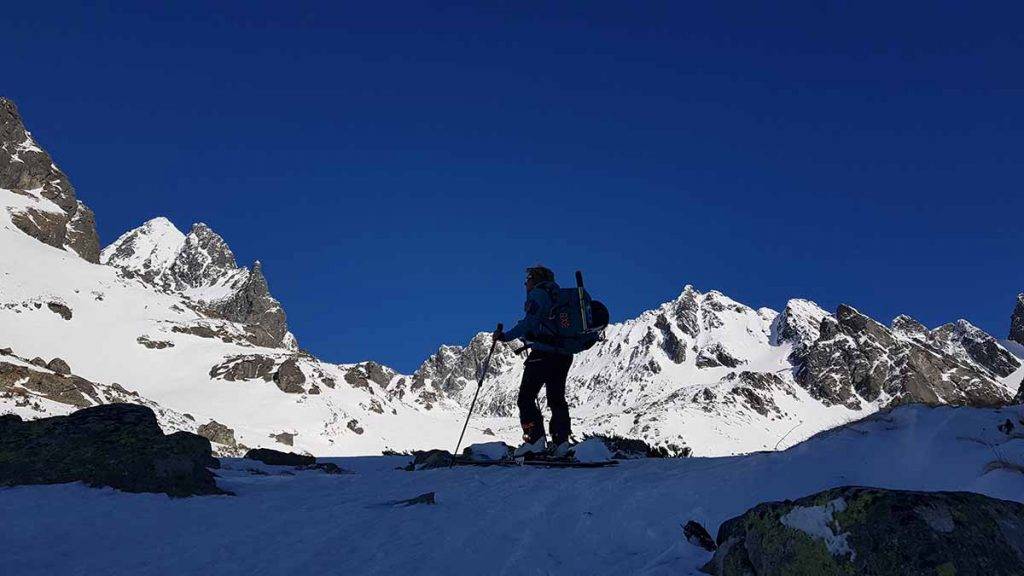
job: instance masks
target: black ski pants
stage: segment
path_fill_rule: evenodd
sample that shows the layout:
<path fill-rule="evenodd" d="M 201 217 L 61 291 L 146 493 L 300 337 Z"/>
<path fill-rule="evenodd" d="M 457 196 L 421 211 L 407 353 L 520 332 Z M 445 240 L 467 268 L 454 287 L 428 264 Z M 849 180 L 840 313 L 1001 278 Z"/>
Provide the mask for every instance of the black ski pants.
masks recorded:
<path fill-rule="evenodd" d="M 545 435 L 542 414 L 537 405 L 536 400 L 542 387 L 546 388 L 547 402 L 552 414 L 550 425 L 551 438 L 554 443 L 559 444 L 567 440 L 571 433 L 571 428 L 568 404 L 565 397 L 567 375 L 572 363 L 573 357 L 569 355 L 533 350 L 526 360 L 517 402 L 525 441 L 534 442 Z"/>

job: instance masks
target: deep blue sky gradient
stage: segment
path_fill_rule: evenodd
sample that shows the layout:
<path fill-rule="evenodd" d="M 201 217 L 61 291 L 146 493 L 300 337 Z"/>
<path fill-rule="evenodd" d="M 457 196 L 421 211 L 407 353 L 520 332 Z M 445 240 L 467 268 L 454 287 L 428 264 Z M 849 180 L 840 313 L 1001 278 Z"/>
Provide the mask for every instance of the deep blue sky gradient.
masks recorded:
<path fill-rule="evenodd" d="M 375 359 L 409 372 L 441 343 L 459 343 L 521 313 L 523 267 L 544 261 L 567 281 L 575 268 L 585 269 L 590 287 L 621 321 L 676 296 L 685 284 L 721 291 L 749 305 L 781 308 L 789 297 L 807 297 L 830 309 L 845 301 L 884 322 L 906 312 L 933 326 L 962 316 L 1004 338 L 1015 295 L 1023 289 L 1024 41 L 1020 4 L 881 3 L 693 6 L 637 3 L 493 3 L 488 7 L 439 7 L 421 3 L 135 3 L 135 8 L 23 2 L 5 6 L 0 32 L 6 48 L 2 93 L 16 100 L 31 130 L 69 174 L 82 199 L 95 209 L 103 243 L 153 216 L 166 215 L 184 230 L 201 220 L 222 234 L 245 265 L 259 258 L 301 344 L 324 359 L 342 362 Z"/>

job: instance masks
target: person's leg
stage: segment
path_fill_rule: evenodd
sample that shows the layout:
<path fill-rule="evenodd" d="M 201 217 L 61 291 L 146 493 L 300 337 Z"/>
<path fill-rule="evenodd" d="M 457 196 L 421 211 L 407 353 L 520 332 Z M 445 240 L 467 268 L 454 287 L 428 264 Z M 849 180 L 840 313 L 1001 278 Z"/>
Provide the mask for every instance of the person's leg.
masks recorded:
<path fill-rule="evenodd" d="M 567 376 L 572 363 L 572 356 L 567 355 L 563 356 L 556 356 L 549 360 L 546 376 L 546 389 L 548 405 L 552 413 L 550 424 L 550 430 L 552 441 L 555 445 L 561 444 L 569 439 L 571 432 L 571 424 L 568 404 L 565 397 Z"/>
<path fill-rule="evenodd" d="M 536 404 L 536 398 L 544 384 L 545 376 L 545 362 L 531 354 L 525 364 L 517 401 L 523 433 L 524 442 L 533 443 L 545 435 L 543 417 Z"/>

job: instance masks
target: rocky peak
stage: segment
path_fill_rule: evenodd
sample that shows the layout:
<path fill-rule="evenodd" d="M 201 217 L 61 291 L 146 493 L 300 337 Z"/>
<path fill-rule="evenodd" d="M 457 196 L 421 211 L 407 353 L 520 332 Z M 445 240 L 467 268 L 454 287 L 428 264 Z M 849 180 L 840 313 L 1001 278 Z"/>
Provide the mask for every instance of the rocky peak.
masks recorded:
<path fill-rule="evenodd" d="M 1024 292 L 1018 296 L 1016 305 L 1011 317 L 1011 327 L 1009 335 L 1009 339 L 1024 346 Z"/>
<path fill-rule="evenodd" d="M 830 316 L 827 312 L 810 300 L 798 299 L 790 299 L 782 313 L 777 316 L 772 327 L 773 338 L 772 343 L 776 345 L 786 342 L 792 343 L 794 347 L 794 358 L 801 358 L 810 345 L 817 341 L 821 334 L 821 327 L 823 319 Z"/>
<path fill-rule="evenodd" d="M 294 340 L 288 331 L 285 312 L 278 301 L 271 296 L 267 282 L 263 274 L 260 262 L 256 261 L 251 271 L 246 275 L 240 285 L 229 297 L 211 304 L 221 316 L 229 320 L 245 324 L 256 337 L 256 344 L 264 346 L 273 347 L 285 345 Z"/>
<path fill-rule="evenodd" d="M 251 341 L 260 346 L 296 348 L 294 336 L 288 331 L 285 313 L 279 302 L 271 295 L 260 262 L 255 262 L 252 270 L 238 267 L 233 253 L 223 238 L 203 223 L 194 224 L 187 235 L 183 235 L 168 219 L 155 218 L 124 234 L 102 252 L 102 262 L 120 269 L 129 277 L 136 277 L 160 290 L 185 296 L 204 305 L 210 315 L 243 324 L 252 336 Z"/>
<path fill-rule="evenodd" d="M 234 255 L 223 238 L 202 222 L 193 225 L 180 251 L 170 267 L 169 276 L 177 290 L 215 285 L 230 273 L 239 270 Z"/>
<path fill-rule="evenodd" d="M 928 341 L 936 348 L 966 363 L 978 366 L 1000 377 L 1008 376 L 1018 369 L 1021 363 L 991 336 L 963 318 L 953 323 L 948 323 L 933 330 L 928 335 Z"/>
<path fill-rule="evenodd" d="M 136 276 L 148 283 L 162 286 L 167 283 L 166 273 L 180 253 L 187 237 L 166 218 L 158 217 L 146 222 L 141 226 L 122 235 L 100 253 L 100 262 L 120 269 L 130 276 Z"/>
<path fill-rule="evenodd" d="M 900 315 L 893 319 L 891 326 L 892 331 L 896 334 L 907 338 L 919 340 L 927 340 L 928 334 L 927 328 L 917 320 L 907 315 Z"/>
<path fill-rule="evenodd" d="M 86 260 L 95 263 L 99 262 L 99 243 L 92 211 L 76 198 L 74 188 L 63 172 L 56 166 L 50 156 L 38 145 L 24 126 L 15 104 L 10 99 L 0 98 L 0 188 L 49 202 L 38 202 L 33 206 L 12 210 L 12 222 L 25 233 L 45 243 L 60 249 L 68 248 Z"/>

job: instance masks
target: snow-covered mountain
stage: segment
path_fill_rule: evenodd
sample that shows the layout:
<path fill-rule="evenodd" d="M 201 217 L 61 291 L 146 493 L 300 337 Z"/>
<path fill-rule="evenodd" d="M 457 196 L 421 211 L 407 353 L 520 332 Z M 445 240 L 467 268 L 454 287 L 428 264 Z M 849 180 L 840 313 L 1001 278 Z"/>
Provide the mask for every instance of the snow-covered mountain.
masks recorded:
<path fill-rule="evenodd" d="M 247 447 L 277 446 L 324 455 L 373 453 L 383 449 L 447 447 L 457 436 L 490 343 L 489 334 L 480 333 L 464 346 L 443 346 L 408 376 L 374 362 L 340 365 L 323 362 L 298 349 L 281 304 L 272 296 L 260 264 L 240 268 L 225 240 L 204 224 L 195 224 L 186 235 L 165 218 L 156 218 L 126 233 L 101 251 L 90 248 L 96 236 L 91 213 L 75 197 L 71 184 L 24 129 L 12 104 L 4 99 L 0 169 L 0 354 L 0 409 L 28 417 L 65 413 L 79 407 L 131 397 L 154 408 L 165 428 L 194 431 L 210 437 L 219 453 L 235 454 Z M 704 456 L 784 448 L 818 432 L 867 415 L 889 404 L 911 402 L 995 405 L 1009 403 L 1024 376 L 1024 345 L 999 341 L 963 320 L 930 330 L 902 315 L 888 328 L 846 305 L 831 314 L 808 300 L 791 299 L 781 311 L 751 308 L 717 291 L 702 292 L 688 285 L 677 298 L 607 329 L 605 341 L 575 358 L 568 389 L 577 434 L 597 431 L 628 435 Z M 499 344 L 466 439 L 477 442 L 494 435 L 513 444 L 520 435 L 515 400 L 523 363 L 513 345 Z M 1024 325 L 1024 298 L 1015 311 L 1014 327 Z"/>
<path fill-rule="evenodd" d="M 285 312 L 278 301 L 271 296 L 259 262 L 255 262 L 252 269 L 238 267 L 233 253 L 223 239 L 203 223 L 196 223 L 187 235 L 183 234 L 167 218 L 157 217 L 124 234 L 100 253 L 100 262 L 120 269 L 127 278 L 137 278 L 146 284 L 165 293 L 181 295 L 203 307 L 211 314 L 244 325 L 251 343 L 271 347 L 282 346 L 289 349 L 297 349 L 295 337 L 288 331 Z"/>

